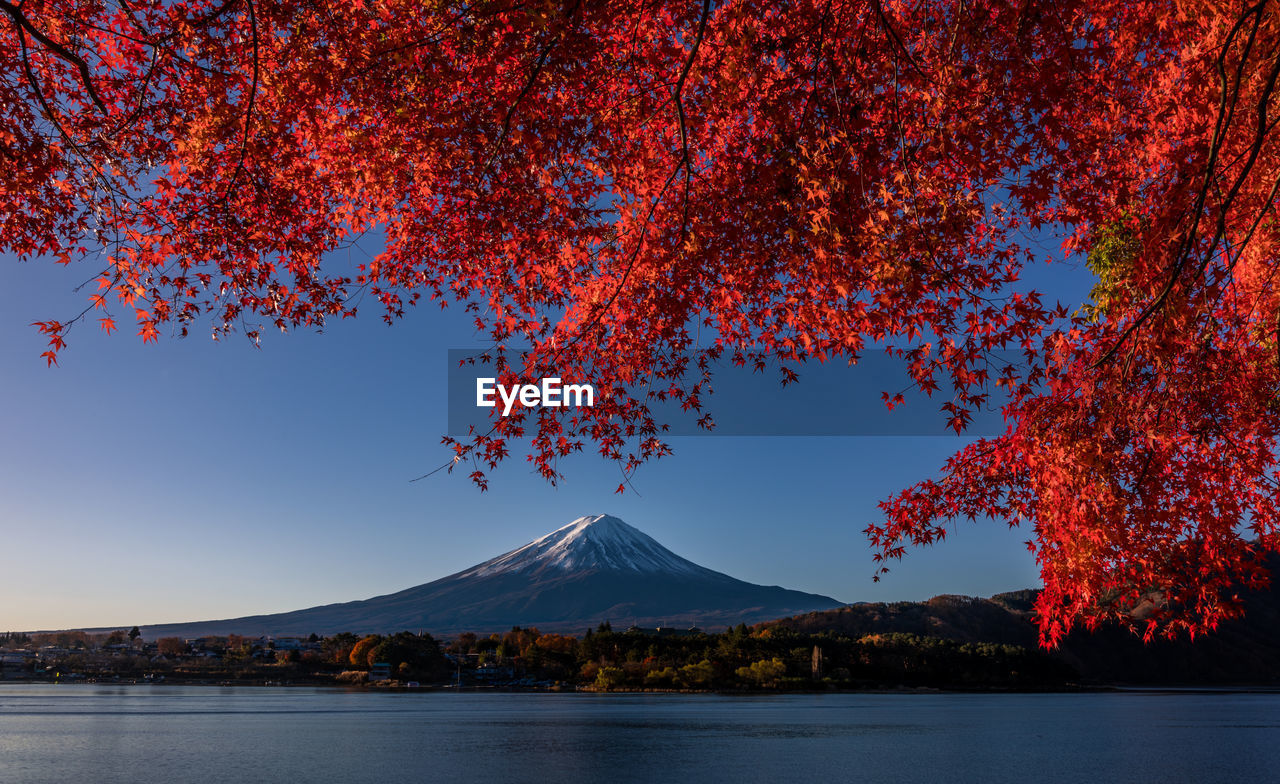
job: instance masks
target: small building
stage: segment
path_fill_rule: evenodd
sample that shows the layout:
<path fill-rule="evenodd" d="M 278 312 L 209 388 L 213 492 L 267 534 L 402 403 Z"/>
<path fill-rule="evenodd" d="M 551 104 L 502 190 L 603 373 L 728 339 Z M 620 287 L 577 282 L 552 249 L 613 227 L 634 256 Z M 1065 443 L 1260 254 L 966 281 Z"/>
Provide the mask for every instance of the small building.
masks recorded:
<path fill-rule="evenodd" d="M 391 667 L 390 663 L 380 662 L 372 664 L 368 678 L 370 682 L 391 680 Z"/>
<path fill-rule="evenodd" d="M 28 671 L 34 668 L 35 657 L 32 653 L 23 651 L 0 653 L 0 680 L 9 677 L 17 677 L 23 675 Z"/>

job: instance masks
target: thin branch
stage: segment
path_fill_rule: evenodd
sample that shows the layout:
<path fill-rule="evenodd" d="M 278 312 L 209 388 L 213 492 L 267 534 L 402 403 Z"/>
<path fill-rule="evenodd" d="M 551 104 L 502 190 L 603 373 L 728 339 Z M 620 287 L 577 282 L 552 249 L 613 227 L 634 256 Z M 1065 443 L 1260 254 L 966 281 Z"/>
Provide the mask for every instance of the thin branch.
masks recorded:
<path fill-rule="evenodd" d="M 238 180 L 244 169 L 248 150 L 250 131 L 260 74 L 259 36 L 254 4 L 252 0 L 245 0 L 250 26 L 252 53 L 252 77 L 249 92 L 247 97 L 240 153 L 236 168 L 228 184 L 227 193 L 222 202 L 228 203 L 235 194 Z"/>
<path fill-rule="evenodd" d="M 559 43 L 558 39 L 546 44 L 542 49 L 523 88 L 508 107 L 504 117 L 502 129 L 489 157 L 481 168 L 480 179 L 486 177 L 491 166 L 500 152 L 510 134 L 511 126 L 515 113 L 520 105 L 533 89 L 555 46 Z M 565 17 L 570 20 L 576 12 L 580 4 L 580 0 L 566 10 Z"/>
<path fill-rule="evenodd" d="M 1096 368 L 1110 361 L 1129 338 L 1157 311 L 1164 305 L 1179 280 L 1192 251 L 1209 191 L 1216 181 L 1217 163 L 1229 125 L 1234 115 L 1244 68 L 1262 20 L 1263 11 L 1269 0 L 1262 0 L 1243 12 L 1229 31 L 1216 61 L 1216 69 L 1219 77 L 1220 91 L 1218 111 L 1202 182 L 1191 212 L 1192 224 L 1185 235 L 1169 268 L 1168 278 L 1158 294 L 1123 331 L 1115 343 L 1091 367 Z M 1226 71 L 1226 59 L 1233 41 L 1250 17 L 1255 19 L 1234 77 L 1233 84 L 1229 86 Z M 1223 204 L 1220 221 L 1225 219 L 1227 205 Z M 1259 110 L 1265 115 L 1266 96 Z M 1269 82 L 1274 86 L 1274 76 Z M 1228 95 L 1232 96 L 1228 106 Z"/>
<path fill-rule="evenodd" d="M 108 109 L 98 94 L 92 83 L 92 72 L 85 60 L 62 45 L 54 41 L 36 28 L 22 12 L 20 8 L 4 0 L 0 0 L 0 10 L 9 16 L 20 30 L 24 30 L 53 54 L 77 68 L 83 86 L 91 99 L 103 115 L 108 115 Z"/>
<path fill-rule="evenodd" d="M 685 184 L 682 207 L 682 221 L 680 238 L 682 242 L 687 234 L 692 171 L 687 129 L 683 100 L 683 89 L 705 34 L 705 28 L 710 8 L 710 0 L 704 0 L 703 6 L 693 44 L 673 91 L 673 98 L 677 107 L 682 156 L 678 168 L 683 168 L 685 176 Z"/>
<path fill-rule="evenodd" d="M 926 73 L 922 69 L 898 34 L 887 14 L 880 0 L 873 0 L 872 4 L 883 26 L 890 37 L 897 50 L 902 53 L 910 66 L 914 70 L 927 81 L 934 83 L 933 79 Z"/>
<path fill-rule="evenodd" d="M 690 180 L 690 163 L 682 102 L 682 91 L 704 37 L 706 23 L 710 10 L 710 0 L 704 0 L 701 14 L 695 37 L 674 88 L 672 98 L 680 108 L 679 115 L 681 123 L 682 156 L 680 161 L 668 177 L 659 193 L 664 195 L 683 168 L 686 175 L 686 188 Z M 565 350 L 577 342 L 599 321 L 621 294 L 635 265 L 647 234 L 647 228 L 662 196 L 658 196 L 650 205 L 634 249 L 619 281 L 611 295 L 605 302 L 593 309 L 592 315 L 577 331 L 576 335 L 557 350 L 552 360 L 553 364 Z M 684 206 L 687 215 L 688 202 L 687 192 Z M 682 237 L 685 228 L 682 224 Z"/>

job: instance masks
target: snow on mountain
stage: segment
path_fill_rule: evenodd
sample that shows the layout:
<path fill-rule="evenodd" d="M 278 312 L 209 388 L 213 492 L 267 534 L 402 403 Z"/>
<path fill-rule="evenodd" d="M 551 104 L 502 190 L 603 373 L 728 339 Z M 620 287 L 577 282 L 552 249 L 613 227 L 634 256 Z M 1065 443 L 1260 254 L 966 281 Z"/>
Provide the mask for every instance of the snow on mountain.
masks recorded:
<path fill-rule="evenodd" d="M 647 535 L 613 516 L 595 515 L 576 520 L 524 546 L 463 571 L 387 595 L 281 613 L 222 620 L 148 626 L 141 630 L 150 639 L 162 636 L 333 634 L 339 632 L 386 633 L 409 629 L 448 635 L 468 631 L 487 633 L 526 625 L 545 631 L 576 633 L 606 621 L 647 626 L 695 626 L 713 628 L 763 621 L 842 605 L 830 597 L 746 582 L 682 559 Z"/>
<path fill-rule="evenodd" d="M 616 517 L 602 514 L 578 518 L 568 524 L 521 547 L 478 565 L 457 575 L 461 577 L 478 577 L 509 573 L 534 574 L 550 570 L 566 572 L 584 572 L 596 570 L 610 570 L 706 576 L 718 574 L 678 556 L 647 535 Z"/>

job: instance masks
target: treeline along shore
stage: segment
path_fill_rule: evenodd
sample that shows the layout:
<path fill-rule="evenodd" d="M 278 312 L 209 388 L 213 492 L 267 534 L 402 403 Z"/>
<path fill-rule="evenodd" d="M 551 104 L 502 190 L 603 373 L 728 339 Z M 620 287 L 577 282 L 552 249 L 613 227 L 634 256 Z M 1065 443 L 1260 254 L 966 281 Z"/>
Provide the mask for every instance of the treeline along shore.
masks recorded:
<path fill-rule="evenodd" d="M 1130 630 L 1114 626 L 1070 633 L 1056 650 L 1040 649 L 1033 617 L 1034 591 L 1017 591 L 988 598 L 941 596 L 922 602 L 863 603 L 709 633 L 696 629 L 634 627 L 615 631 L 606 622 L 575 636 L 516 627 L 504 632 L 434 637 L 424 632 L 294 637 L 219 636 L 145 639 L 138 628 L 97 633 L 81 631 L 0 634 L 0 676 L 2 680 L 363 685 L 368 687 L 509 688 L 580 690 L 850 690 L 906 688 L 1037 691 L 1115 685 L 1236 685 L 1280 687 L 1280 586 L 1245 593 L 1245 615 L 1193 640 L 1144 642 Z"/>
<path fill-rule="evenodd" d="M 850 636 L 796 632 L 779 628 L 739 626 L 720 633 L 669 629 L 615 630 L 604 624 L 578 637 L 516 627 L 502 634 L 462 634 L 446 641 L 410 631 L 387 635 L 278 638 L 216 637 L 146 641 L 123 630 L 104 635 L 79 632 L 0 636 L 5 680 L 239 684 L 364 685 L 368 687 L 511 688 L 602 691 L 823 690 L 906 688 L 1038 690 L 1070 688 L 1077 678 L 1071 668 L 1034 649 L 994 643 L 968 643 L 897 633 Z"/>

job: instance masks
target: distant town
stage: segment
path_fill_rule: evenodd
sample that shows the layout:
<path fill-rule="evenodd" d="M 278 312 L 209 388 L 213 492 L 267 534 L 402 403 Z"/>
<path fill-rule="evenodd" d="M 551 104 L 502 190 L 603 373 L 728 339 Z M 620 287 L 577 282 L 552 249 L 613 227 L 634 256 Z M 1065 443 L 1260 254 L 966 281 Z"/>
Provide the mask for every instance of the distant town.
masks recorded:
<path fill-rule="evenodd" d="M 901 688 L 1006 689 L 1031 690 L 1069 688 L 1075 673 L 1038 651 L 1009 645 L 963 643 L 899 633 L 867 635 L 857 638 L 798 632 L 779 627 L 741 625 L 718 634 L 695 629 L 633 628 L 617 631 L 605 622 L 577 637 L 516 627 L 502 634 L 463 634 L 441 641 L 425 633 L 252 638 L 241 636 L 143 639 L 137 627 L 100 634 L 69 632 L 0 635 L 0 679 L 7 681 L 261 685 L 327 685 L 368 688 L 706 691 L 711 690 L 811 690 Z"/>

